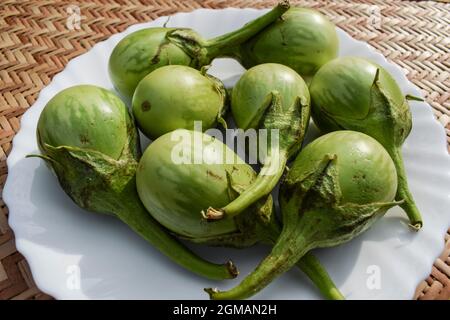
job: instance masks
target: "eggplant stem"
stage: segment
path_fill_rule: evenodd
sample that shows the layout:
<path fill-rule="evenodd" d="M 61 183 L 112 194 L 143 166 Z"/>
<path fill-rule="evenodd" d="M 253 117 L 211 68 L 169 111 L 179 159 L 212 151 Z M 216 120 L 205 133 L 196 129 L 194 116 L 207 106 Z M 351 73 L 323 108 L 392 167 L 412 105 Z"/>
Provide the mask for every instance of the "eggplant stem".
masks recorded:
<path fill-rule="evenodd" d="M 216 289 L 209 288 L 204 290 L 209 294 L 211 299 L 219 300 L 230 299 L 244 299 L 252 296 L 264 288 L 278 276 L 285 272 L 295 265 L 305 273 L 320 291 L 326 299 L 333 300 L 344 300 L 345 298 L 336 286 L 325 269 L 320 262 L 310 251 L 315 246 L 309 240 L 308 232 L 302 227 L 302 223 L 300 220 L 289 226 L 284 226 L 281 235 L 278 227 L 268 231 L 269 242 L 275 243 L 270 254 L 259 264 L 255 270 L 251 273 L 237 286 L 227 291 L 220 291 Z M 290 208 L 297 211 L 296 205 Z"/>
<path fill-rule="evenodd" d="M 118 202 L 113 213 L 133 230 L 165 255 L 184 268 L 201 276 L 215 280 L 232 279 L 238 275 L 238 270 L 231 260 L 223 264 L 215 264 L 205 260 L 191 251 L 175 238 L 168 233 L 147 211 L 138 198 L 134 180 L 130 185 L 131 190 L 126 190 L 116 198 Z"/>
<path fill-rule="evenodd" d="M 412 195 L 410 192 L 407 181 L 406 173 L 402 156 L 400 148 L 394 147 L 390 152 L 392 158 L 396 167 L 397 171 L 398 181 L 398 185 L 396 197 L 396 200 L 403 200 L 405 201 L 399 205 L 404 210 L 408 217 L 410 221 L 409 225 L 414 231 L 418 231 L 422 228 L 423 224 L 422 218 L 420 212 L 415 203 Z"/>
<path fill-rule="evenodd" d="M 202 216 L 209 220 L 216 220 L 227 217 L 228 218 L 236 216 L 242 212 L 254 203 L 271 192 L 282 176 L 287 160 L 287 153 L 281 150 L 277 150 L 278 155 L 275 158 L 267 159 L 266 163 L 262 168 L 255 181 L 236 198 L 224 207 L 220 209 L 208 208 L 207 214 Z"/>
<path fill-rule="evenodd" d="M 237 286 L 227 291 L 219 291 L 216 289 L 205 289 L 211 299 L 218 300 L 243 299 L 249 298 L 264 288 L 278 276 L 285 272 L 291 267 L 310 250 L 305 238 L 300 234 L 294 230 L 294 232 L 283 232 L 269 255 Z"/>
<path fill-rule="evenodd" d="M 425 100 L 423 98 L 407 94 L 405 97 L 406 100 L 411 101 L 417 101 L 424 102 Z"/>
<path fill-rule="evenodd" d="M 254 36 L 263 29 L 278 19 L 285 12 L 290 8 L 289 1 L 281 1 L 271 10 L 269 12 L 246 24 L 241 28 L 230 33 L 207 40 L 205 46 L 208 56 L 211 58 L 230 55 L 234 48 Z"/>
<path fill-rule="evenodd" d="M 215 209 L 211 207 L 209 207 L 206 212 L 202 211 L 202 217 L 207 220 L 219 220 L 223 218 L 224 217 L 224 213 L 223 210 L 219 209 Z"/>
<path fill-rule="evenodd" d="M 24 158 L 39 158 L 45 160 L 45 161 L 54 162 L 56 163 L 56 161 L 50 157 L 42 154 L 29 154 Z"/>
<path fill-rule="evenodd" d="M 319 290 L 326 299 L 331 300 L 345 300 L 345 298 L 336 286 L 324 267 L 322 265 L 320 262 L 312 253 L 308 252 L 297 262 L 296 266 L 302 270 L 306 274 Z"/>
<path fill-rule="evenodd" d="M 298 268 L 303 272 L 318 289 L 325 298 L 329 300 L 345 300 L 345 298 L 331 278 L 327 271 L 316 256 L 312 252 L 307 252 L 301 259 L 297 261 L 296 266 Z M 280 227 L 276 222 L 264 227 L 269 243 L 275 244 L 276 243 L 281 231 Z"/>

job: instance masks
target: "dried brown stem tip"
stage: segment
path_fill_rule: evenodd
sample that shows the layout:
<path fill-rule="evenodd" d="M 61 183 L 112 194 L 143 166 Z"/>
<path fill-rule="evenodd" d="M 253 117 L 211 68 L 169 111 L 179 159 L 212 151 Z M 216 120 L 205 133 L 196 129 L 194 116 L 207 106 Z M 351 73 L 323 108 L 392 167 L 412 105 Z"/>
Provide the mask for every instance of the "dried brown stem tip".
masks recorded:
<path fill-rule="evenodd" d="M 215 209 L 211 207 L 209 207 L 206 212 L 206 213 L 203 211 L 201 212 L 204 219 L 209 220 L 219 220 L 223 218 L 224 216 L 224 211 L 220 209 Z"/>

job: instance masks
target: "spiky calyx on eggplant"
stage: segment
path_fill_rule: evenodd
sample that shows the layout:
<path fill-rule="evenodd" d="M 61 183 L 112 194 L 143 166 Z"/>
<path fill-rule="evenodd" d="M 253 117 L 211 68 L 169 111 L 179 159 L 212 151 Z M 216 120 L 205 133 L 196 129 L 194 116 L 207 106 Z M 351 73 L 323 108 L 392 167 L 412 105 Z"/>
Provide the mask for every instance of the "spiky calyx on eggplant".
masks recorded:
<path fill-rule="evenodd" d="M 202 276 L 214 279 L 234 278 L 237 272 L 231 261 L 221 266 L 206 261 L 197 256 L 175 239 L 160 225 L 152 218 L 140 201 L 136 190 L 135 174 L 140 154 L 138 133 L 125 105 L 115 94 L 102 88 L 90 85 L 82 85 L 68 88 L 60 92 L 48 102 L 41 114 L 37 128 L 38 144 L 42 154 L 38 156 L 46 161 L 57 177 L 61 186 L 69 197 L 79 206 L 89 211 L 113 215 L 120 219 L 132 229 L 164 254 L 183 267 Z"/>

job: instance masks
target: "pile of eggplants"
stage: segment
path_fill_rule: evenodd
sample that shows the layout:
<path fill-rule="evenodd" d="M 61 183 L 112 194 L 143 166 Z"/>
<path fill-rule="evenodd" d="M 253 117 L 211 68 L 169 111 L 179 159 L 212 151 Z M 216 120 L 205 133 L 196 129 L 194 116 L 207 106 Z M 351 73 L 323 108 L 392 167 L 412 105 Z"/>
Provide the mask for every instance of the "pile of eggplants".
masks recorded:
<path fill-rule="evenodd" d="M 270 11 L 233 32 L 206 41 L 191 28 L 147 28 L 129 34 L 116 45 L 109 59 L 109 75 L 117 93 L 92 85 L 81 85 L 68 88 L 55 95 L 43 109 L 37 126 L 38 154 L 55 174 L 62 188 L 78 206 L 92 212 L 107 214 L 118 218 L 162 253 L 184 268 L 206 278 L 222 280 L 236 277 L 239 269 L 230 261 L 220 264 L 210 262 L 190 251 L 180 240 L 212 246 L 223 246 L 244 249 L 259 243 L 271 246 L 271 252 L 235 287 L 229 290 L 205 289 L 212 299 L 244 299 L 256 294 L 281 274 L 296 266 L 308 276 L 326 299 L 344 299 L 324 268 L 311 252 L 314 248 L 331 247 L 351 240 L 369 228 L 393 206 L 400 205 L 406 212 L 415 231 L 423 225 L 422 219 L 408 186 L 401 153 L 401 146 L 411 130 L 412 122 L 408 101 L 389 72 L 370 60 L 353 57 L 338 57 L 339 42 L 335 26 L 317 10 L 291 7 L 285 0 Z M 238 129 L 265 132 L 266 143 L 256 142 L 256 158 L 260 165 L 258 172 L 234 151 L 207 130 L 227 127 L 226 112 L 232 117 Z M 247 69 L 232 89 L 226 89 L 221 80 L 208 74 L 208 66 L 217 57 L 229 57 L 237 60 Z M 304 147 L 304 138 L 312 120 L 324 134 Z M 141 153 L 138 130 L 153 142 Z M 276 213 L 272 191 L 279 184 L 280 212 Z"/>
<path fill-rule="evenodd" d="M 384 68 L 369 60 L 356 57 L 342 57 L 325 64 L 314 77 L 311 83 L 310 90 L 313 102 L 313 115 L 314 121 L 319 128 L 325 132 L 346 129 L 365 133 L 376 139 L 386 148 L 393 160 L 397 169 L 398 181 L 397 200 L 403 200 L 401 206 L 405 211 L 413 228 L 420 229 L 423 224 L 421 215 L 408 186 L 401 151 L 401 147 L 412 129 L 412 118 L 408 100 L 417 98 L 403 94 L 398 85 L 390 74 Z"/>

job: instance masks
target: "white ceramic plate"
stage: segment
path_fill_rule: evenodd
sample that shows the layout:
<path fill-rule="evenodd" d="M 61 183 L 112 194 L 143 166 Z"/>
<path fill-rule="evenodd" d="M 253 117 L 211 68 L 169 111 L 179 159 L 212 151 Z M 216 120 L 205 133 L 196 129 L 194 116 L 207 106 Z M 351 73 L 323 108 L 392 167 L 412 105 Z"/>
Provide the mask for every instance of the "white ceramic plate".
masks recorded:
<path fill-rule="evenodd" d="M 23 116 L 20 131 L 15 137 L 12 150 L 7 162 L 9 172 L 3 196 L 10 210 L 9 222 L 15 233 L 17 249 L 27 258 L 38 288 L 60 299 L 205 299 L 204 287 L 228 288 L 238 283 L 242 277 L 232 281 L 214 282 L 193 275 L 172 263 L 114 218 L 90 213 L 78 208 L 60 188 L 56 179 L 38 158 L 25 159 L 25 155 L 37 152 L 35 130 L 39 115 L 48 100 L 62 89 L 78 84 L 93 84 L 112 89 L 107 70 L 108 57 L 118 41 L 131 32 L 147 27 L 162 26 L 168 18 L 162 17 L 152 22 L 136 25 L 96 45 L 88 52 L 70 61 L 67 66 L 41 93 L 37 101 Z M 369 231 L 345 245 L 316 252 L 343 293 L 350 299 L 412 299 L 416 285 L 429 274 L 434 260 L 443 248 L 443 236 L 450 223 L 450 160 L 447 153 L 444 130 L 434 119 L 430 105 L 412 101 L 413 129 L 403 149 L 411 190 L 424 217 L 424 228 L 417 234 L 406 228 L 403 212 L 398 208 L 393 209 Z M 207 38 L 228 32 L 261 15 L 264 11 L 249 9 L 202 10 L 189 13 L 180 13 L 171 17 L 168 26 L 192 27 Z M 256 297 L 262 299 L 318 299 L 320 295 L 300 271 L 294 269 L 279 278 Z M 384 57 L 366 44 L 353 39 L 340 29 L 340 54 L 362 56 L 372 59 L 390 71 L 405 93 L 420 96 L 419 90 L 408 81 L 400 68 L 386 61 Z M 195 250 L 212 260 L 220 262 L 233 258 L 243 275 L 250 271 L 268 251 L 268 247 L 256 247 L 242 251 L 230 249 L 193 246 Z M 217 60 L 210 71 L 230 85 L 244 69 L 235 62 L 230 60 Z"/>

